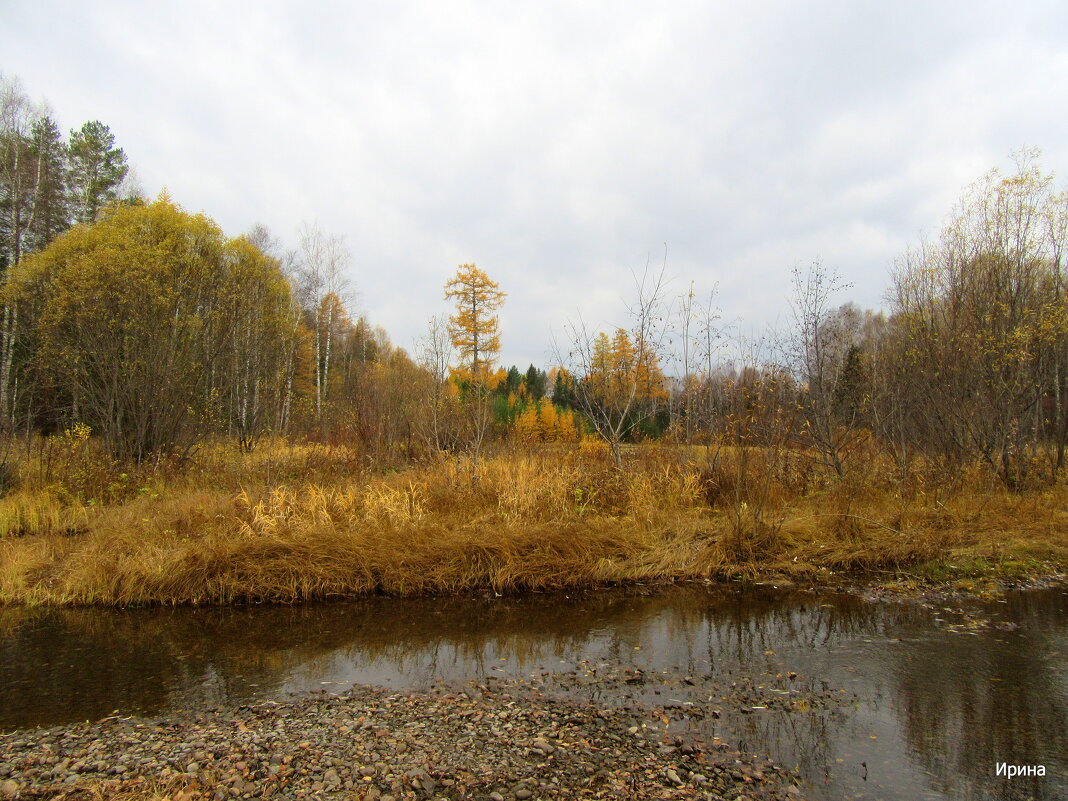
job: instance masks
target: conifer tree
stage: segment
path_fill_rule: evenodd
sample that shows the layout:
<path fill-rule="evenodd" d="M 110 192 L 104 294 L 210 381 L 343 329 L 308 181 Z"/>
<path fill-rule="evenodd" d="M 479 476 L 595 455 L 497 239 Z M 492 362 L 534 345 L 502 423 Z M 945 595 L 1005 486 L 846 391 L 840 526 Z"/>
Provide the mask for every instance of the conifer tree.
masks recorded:
<path fill-rule="evenodd" d="M 500 350 L 500 341 L 498 329 L 498 317 L 493 313 L 503 304 L 506 294 L 482 271 L 473 264 L 464 264 L 459 267 L 455 276 L 445 284 L 444 298 L 455 300 L 457 313 L 449 318 L 449 331 L 453 344 L 459 351 L 462 358 L 469 360 L 472 380 L 478 381 L 488 375 L 493 358 Z"/>
<path fill-rule="evenodd" d="M 118 197 L 118 187 L 128 172 L 127 159 L 123 150 L 115 145 L 115 138 L 108 126 L 94 120 L 85 123 L 81 129 L 71 132 L 69 147 L 70 172 L 68 181 L 74 215 L 77 222 L 90 223 L 95 221 L 101 209 Z"/>
<path fill-rule="evenodd" d="M 57 236 L 71 226 L 68 201 L 66 195 L 66 149 L 59 127 L 50 116 L 45 115 L 36 120 L 32 126 L 29 145 L 29 153 L 36 172 L 35 199 L 28 225 L 26 252 L 34 252 L 43 249 Z"/>

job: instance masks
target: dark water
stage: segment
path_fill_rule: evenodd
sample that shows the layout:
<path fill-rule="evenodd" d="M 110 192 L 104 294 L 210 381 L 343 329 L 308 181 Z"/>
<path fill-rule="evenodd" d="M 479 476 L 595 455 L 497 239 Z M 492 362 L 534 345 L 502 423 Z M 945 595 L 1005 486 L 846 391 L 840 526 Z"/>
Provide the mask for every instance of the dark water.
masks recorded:
<path fill-rule="evenodd" d="M 848 703 L 791 712 L 754 709 L 747 714 L 724 707 L 722 719 L 701 722 L 702 734 L 797 767 L 809 783 L 808 795 L 817 799 L 1068 799 L 1068 592 L 1062 589 L 1018 593 L 1001 602 L 957 602 L 930 608 L 918 603 L 867 603 L 853 597 L 685 585 L 645 594 L 633 591 L 491 599 L 408 600 L 376 599 L 322 606 L 112 611 L 31 611 L 0 608 L 0 729 L 97 719 L 110 714 L 157 714 L 170 709 L 277 697 L 310 689 L 338 690 L 353 682 L 421 689 L 437 679 L 453 681 L 554 671 L 640 669 L 650 678 L 640 696 L 658 702 L 697 700 L 701 688 L 678 683 L 682 675 L 751 685 L 791 670 L 805 691 L 844 695 Z M 1046 778 L 996 777 L 998 764 L 1045 766 Z M 577 691 L 610 703 L 624 686 L 591 684 Z"/>

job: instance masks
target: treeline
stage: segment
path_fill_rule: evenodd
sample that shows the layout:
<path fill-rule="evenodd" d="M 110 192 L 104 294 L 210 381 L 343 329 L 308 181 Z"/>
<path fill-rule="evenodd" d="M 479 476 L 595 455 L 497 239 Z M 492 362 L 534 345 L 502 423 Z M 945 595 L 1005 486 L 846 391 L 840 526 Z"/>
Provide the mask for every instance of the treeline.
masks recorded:
<path fill-rule="evenodd" d="M 266 431 L 330 438 L 351 437 L 373 446 L 412 439 L 411 398 L 418 396 L 428 376 L 363 317 L 352 318 L 345 307 L 349 256 L 340 238 L 305 225 L 297 248 L 283 253 L 265 228 L 231 240 L 205 215 L 189 215 L 164 196 L 152 203 L 124 186 L 128 159 L 105 124 L 93 120 L 64 138 L 49 109 L 30 101 L 15 79 L 0 81 L 0 273 L 3 283 L 0 322 L 0 422 L 5 430 L 50 433 L 86 423 L 116 459 L 134 462 L 165 453 L 182 452 L 211 432 L 232 435 L 247 449 Z"/>
<path fill-rule="evenodd" d="M 730 368 L 714 361 L 719 339 L 708 336 L 710 318 L 675 326 L 704 332 L 690 341 L 690 352 L 705 369 L 690 369 L 672 397 L 672 415 L 677 435 L 687 441 L 761 445 L 766 452 L 804 454 L 840 478 L 859 464 L 870 464 L 873 451 L 889 455 L 901 478 L 932 469 L 948 481 L 979 464 L 1011 489 L 1054 479 L 1064 469 L 1068 436 L 1068 319 L 1064 265 L 1068 234 L 1068 197 L 1038 165 L 1036 152 L 1023 152 L 1012 175 L 993 170 L 967 189 L 938 236 L 907 251 L 894 265 L 886 315 L 835 302 L 845 288 L 835 272 L 820 265 L 795 270 L 791 297 L 793 316 L 790 328 L 746 349 Z M 683 317 L 691 313 L 683 298 Z"/>
<path fill-rule="evenodd" d="M 186 213 L 165 197 L 154 202 L 110 207 L 95 224 L 73 227 L 41 252 L 24 257 L 9 273 L 3 291 L 4 304 L 16 322 L 5 418 L 12 429 L 51 432 L 82 422 L 102 436 L 108 450 L 121 461 L 141 461 L 160 454 L 183 452 L 211 433 L 231 435 L 247 450 L 266 432 L 301 434 L 323 439 L 349 437 L 372 449 L 411 438 L 410 403 L 426 383 L 426 373 L 362 318 L 351 320 L 333 282 L 330 246 L 318 230 L 305 230 L 292 274 L 247 235 L 228 239 L 208 217 Z"/>
<path fill-rule="evenodd" d="M 96 120 L 88 121 L 65 137 L 48 107 L 30 101 L 17 81 L 0 75 L 0 271 L 20 263 L 22 255 L 40 250 L 74 223 L 93 223 L 103 208 L 119 199 L 129 170 L 125 153 L 118 147 L 108 126 Z M 126 187 L 126 199 L 137 191 Z"/>
<path fill-rule="evenodd" d="M 840 302 L 845 289 L 835 271 L 818 264 L 794 271 L 789 329 L 742 341 L 728 336 L 710 299 L 700 304 L 693 291 L 672 299 L 662 273 L 645 275 L 628 325 L 609 333 L 571 326 L 552 370 L 499 368 L 498 313 L 506 294 L 475 265 L 462 265 L 443 288 L 456 314 L 433 319 L 413 359 L 361 316 L 351 315 L 347 276 L 352 260 L 341 239 L 308 225 L 300 230 L 296 249 L 286 250 L 262 227 L 230 239 L 206 216 L 188 214 L 164 196 L 151 203 L 121 188 L 128 171 L 125 154 L 103 124 L 92 121 L 63 139 L 51 114 L 28 101 L 15 82 L 6 81 L 0 95 L 0 420 L 7 431 L 50 434 L 86 423 L 116 460 L 135 462 L 187 450 L 210 434 L 230 436 L 248 450 L 266 433 L 345 443 L 374 463 L 395 463 L 430 453 L 481 450 L 495 440 L 572 443 L 590 435 L 605 442 L 618 468 L 625 464 L 626 444 L 649 438 L 679 444 L 689 459 L 701 445 L 713 472 L 728 451 L 736 468 L 751 454 L 773 473 L 800 460 L 839 480 L 882 456 L 903 479 L 934 470 L 949 477 L 978 464 L 1012 489 L 1055 478 L 1064 467 L 1068 442 L 1068 307 L 1063 267 L 1068 235 L 1068 197 L 1038 165 L 1036 152 L 1021 153 L 1014 173 L 991 172 L 969 188 L 937 237 L 908 250 L 894 267 L 886 314 Z"/>

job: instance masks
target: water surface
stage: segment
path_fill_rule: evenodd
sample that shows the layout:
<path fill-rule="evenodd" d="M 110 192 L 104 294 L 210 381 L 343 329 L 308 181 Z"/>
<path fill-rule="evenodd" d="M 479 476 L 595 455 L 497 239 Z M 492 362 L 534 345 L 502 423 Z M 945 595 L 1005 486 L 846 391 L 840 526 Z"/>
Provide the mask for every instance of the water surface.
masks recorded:
<path fill-rule="evenodd" d="M 740 749 L 766 755 L 800 770 L 814 799 L 1059 799 L 1068 797 L 1068 592 L 1062 589 L 1015 593 L 1001 602 L 869 603 L 848 595 L 683 585 L 662 589 L 533 596 L 523 598 L 385 599 L 295 607 L 135 610 L 0 610 L 0 729 L 99 719 L 110 714 L 158 715 L 172 709 L 276 699 L 311 689 L 337 691 L 354 682 L 418 689 L 433 683 L 560 672 L 586 677 L 572 691 L 604 702 L 703 703 L 710 683 L 755 688 L 789 687 L 846 701 L 789 712 L 720 704 L 722 716 L 695 724 L 701 737 L 717 736 Z M 1046 778 L 1008 778 L 995 775 L 997 763 L 1045 766 Z M 640 686 L 597 683 L 596 674 L 642 671 Z"/>

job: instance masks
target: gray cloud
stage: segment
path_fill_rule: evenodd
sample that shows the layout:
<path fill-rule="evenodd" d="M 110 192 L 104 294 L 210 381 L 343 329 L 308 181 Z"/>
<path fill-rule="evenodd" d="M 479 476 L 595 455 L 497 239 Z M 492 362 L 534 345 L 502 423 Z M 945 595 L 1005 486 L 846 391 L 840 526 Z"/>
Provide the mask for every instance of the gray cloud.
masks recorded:
<path fill-rule="evenodd" d="M 188 209 L 206 212 L 233 234 L 261 221 L 289 241 L 302 220 L 318 219 L 325 229 L 344 234 L 354 256 L 353 278 L 363 309 L 400 344 L 410 346 L 430 316 L 446 310 L 440 287 L 460 262 L 476 261 L 510 294 L 502 315 L 504 362 L 547 364 L 550 334 L 579 313 L 595 326 L 620 324 L 632 271 L 667 254 L 678 293 L 693 279 L 705 291 L 718 281 L 723 312 L 756 327 L 784 315 L 789 268 L 818 257 L 854 284 L 849 296 L 865 305 L 878 305 L 891 260 L 924 231 L 935 231 L 964 185 L 1026 143 L 1045 148 L 1044 165 L 1063 174 L 1067 161 L 1068 13 L 1056 2 L 1019 4 L 1007 15 L 1000 3 L 842 3 L 681 3 L 654 12 L 642 4 L 365 3 L 190 3 L 179 5 L 8 2 L 0 35 L 1 69 L 21 77 L 31 95 L 47 97 L 67 128 L 96 117 L 110 124 L 151 193 L 164 186 Z"/>

